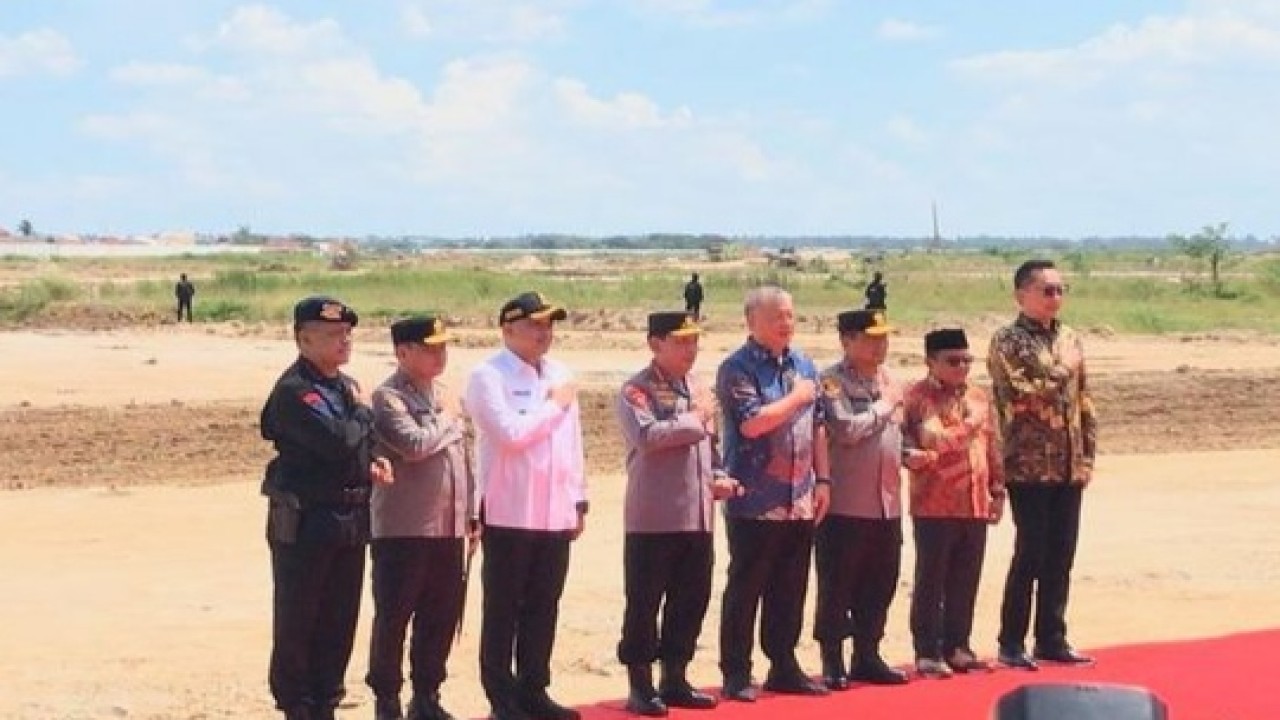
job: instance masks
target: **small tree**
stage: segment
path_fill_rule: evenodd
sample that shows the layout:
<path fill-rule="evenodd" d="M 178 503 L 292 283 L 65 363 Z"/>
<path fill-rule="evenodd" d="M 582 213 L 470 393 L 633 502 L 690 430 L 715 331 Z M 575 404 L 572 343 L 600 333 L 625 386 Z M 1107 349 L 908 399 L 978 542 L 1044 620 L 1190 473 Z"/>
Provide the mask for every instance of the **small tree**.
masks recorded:
<path fill-rule="evenodd" d="M 30 220 L 25 218 L 18 224 L 18 230 L 21 236 L 28 239 L 34 232 L 33 226 Z"/>
<path fill-rule="evenodd" d="M 1230 242 L 1226 236 L 1228 224 L 1223 222 L 1216 225 L 1206 225 L 1198 232 L 1190 236 L 1171 235 L 1168 240 L 1178 251 L 1194 259 L 1208 262 L 1215 295 L 1222 296 L 1224 293 L 1220 273 L 1221 268 L 1228 256 L 1230 249 Z"/>

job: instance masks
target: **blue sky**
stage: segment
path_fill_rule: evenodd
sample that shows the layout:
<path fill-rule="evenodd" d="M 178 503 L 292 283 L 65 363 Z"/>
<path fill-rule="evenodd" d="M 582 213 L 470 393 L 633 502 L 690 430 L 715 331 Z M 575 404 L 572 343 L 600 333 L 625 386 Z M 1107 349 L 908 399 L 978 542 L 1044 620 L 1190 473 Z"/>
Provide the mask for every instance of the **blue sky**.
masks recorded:
<path fill-rule="evenodd" d="M 272 233 L 478 235 L 671 232 L 928 235 L 931 203 L 937 201 L 944 235 L 1161 235 L 1228 221 L 1233 234 L 1280 235 L 1276 172 L 1280 163 L 1280 0 L 1012 2 L 777 0 L 319 0 L 254 4 L 219 0 L 0 0 L 0 99 L 6 115 L 0 141 L 0 226 L 12 229 L 25 217 L 46 232 L 134 233 L 184 229 L 226 233 L 242 225 Z"/>

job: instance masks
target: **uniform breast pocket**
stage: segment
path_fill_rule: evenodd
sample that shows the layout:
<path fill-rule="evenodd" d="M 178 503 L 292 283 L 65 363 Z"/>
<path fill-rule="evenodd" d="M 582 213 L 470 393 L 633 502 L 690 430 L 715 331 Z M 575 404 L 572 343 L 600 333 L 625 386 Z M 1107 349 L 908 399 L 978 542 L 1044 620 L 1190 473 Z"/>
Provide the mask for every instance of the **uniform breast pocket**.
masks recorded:
<path fill-rule="evenodd" d="M 850 410 L 856 414 L 870 411 L 874 401 L 867 397 L 854 397 L 849 400 Z"/>

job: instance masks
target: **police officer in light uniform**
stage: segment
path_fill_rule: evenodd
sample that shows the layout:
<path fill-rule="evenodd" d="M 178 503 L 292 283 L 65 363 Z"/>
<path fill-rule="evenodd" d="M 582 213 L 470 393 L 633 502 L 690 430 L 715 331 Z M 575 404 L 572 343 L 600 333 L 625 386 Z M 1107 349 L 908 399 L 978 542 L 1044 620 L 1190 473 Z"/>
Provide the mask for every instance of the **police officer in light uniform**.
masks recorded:
<path fill-rule="evenodd" d="M 692 659 L 711 591 L 713 562 L 713 500 L 731 496 L 738 485 L 723 471 L 716 444 L 717 407 L 711 390 L 690 373 L 697 357 L 700 329 L 689 312 L 660 312 L 648 316 L 648 342 L 654 357 L 650 365 L 623 383 L 616 409 L 627 447 L 624 560 L 626 607 L 618 658 L 628 669 L 630 692 L 626 707 L 632 714 L 665 717 L 668 707 L 711 709 L 718 704 L 713 696 L 698 691 L 686 680 L 686 667 Z M 662 661 L 661 693 L 653 688 L 651 664 L 656 659 Z M 662 610 L 661 630 L 657 623 L 660 606 Z"/>
<path fill-rule="evenodd" d="M 848 690 L 850 681 L 886 685 L 902 684 L 909 680 L 904 672 L 889 666 L 879 653 L 887 616 L 899 579 L 902 536 L 901 468 L 903 387 L 884 367 L 891 329 L 882 311 L 856 310 L 838 314 L 837 324 L 844 357 L 821 373 L 821 398 L 830 446 L 831 482 L 831 509 L 819 530 L 814 551 L 819 585 L 813 637 L 820 642 L 824 683 L 833 690 Z M 843 662 L 843 642 L 852 619 L 853 661 L 848 669 Z"/>
<path fill-rule="evenodd" d="M 351 653 L 359 609 L 369 528 L 370 483 L 393 481 L 390 463 L 373 457 L 372 415 L 355 380 L 338 369 L 350 360 L 353 328 L 359 320 L 354 310 L 332 297 L 314 296 L 303 299 L 294 307 L 294 328 L 299 357 L 278 379 L 261 412 L 261 435 L 273 444 L 277 455 L 267 465 L 262 492 L 269 497 L 267 532 L 274 582 L 273 639 L 268 683 L 277 705 L 289 720 L 329 720 L 345 694 L 344 675 Z"/>
<path fill-rule="evenodd" d="M 464 555 L 467 538 L 476 541 L 478 530 L 474 486 L 466 454 L 466 426 L 457 397 L 439 378 L 447 366 L 449 335 L 442 317 L 424 314 L 398 321 L 390 327 L 398 368 L 373 394 L 374 421 L 379 451 L 391 459 L 397 480 L 394 484 L 374 486 L 372 503 L 374 620 L 367 682 L 376 695 L 375 714 L 376 720 L 398 720 L 402 717 L 400 701 L 405 634 L 411 619 L 413 628 L 409 651 L 413 697 L 407 713 L 410 720 L 453 720 L 440 704 L 439 689 L 446 676 L 446 665 L 465 599 Z"/>

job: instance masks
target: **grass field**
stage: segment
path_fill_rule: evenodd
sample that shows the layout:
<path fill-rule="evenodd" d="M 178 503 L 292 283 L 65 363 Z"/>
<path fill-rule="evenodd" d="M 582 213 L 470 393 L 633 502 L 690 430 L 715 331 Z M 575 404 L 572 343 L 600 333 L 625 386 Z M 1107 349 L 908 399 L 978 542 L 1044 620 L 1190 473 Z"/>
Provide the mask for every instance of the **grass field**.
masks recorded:
<path fill-rule="evenodd" d="M 770 268 L 762 260 L 715 264 L 695 254 L 658 255 L 497 253 L 473 254 L 461 252 L 444 255 L 362 257 L 358 271 L 330 271 L 323 256 L 308 254 L 236 254 L 155 258 L 0 258 L 0 323 L 9 326 L 40 324 L 46 318 L 74 316 L 77 309 L 112 308 L 123 318 L 166 318 L 172 307 L 172 286 L 178 272 L 188 272 L 197 283 L 196 320 L 285 323 L 293 303 L 302 295 L 321 292 L 338 295 L 369 319 L 383 320 L 423 310 L 442 310 L 469 325 L 488 325 L 502 301 L 523 290 L 536 289 L 582 316 L 604 313 L 638 313 L 680 306 L 680 290 L 690 271 L 701 272 L 708 297 L 705 309 L 712 317 L 736 319 L 745 290 L 769 282 L 792 290 L 800 314 L 820 328 L 837 312 L 859 305 L 868 267 L 850 253 L 814 256 L 801 271 Z M 1215 291 L 1192 259 L 1170 253 L 1100 252 L 1048 253 L 1066 273 L 1071 289 L 1069 320 L 1077 325 L 1127 333 L 1163 333 L 1233 329 L 1280 333 L 1280 258 L 1266 255 L 1237 256 L 1227 268 L 1222 291 Z M 896 325 L 921 328 L 941 322 L 962 322 L 1010 312 L 1011 270 L 1029 254 L 991 249 L 985 252 L 890 255 L 880 264 L 889 282 L 891 314 Z"/>

